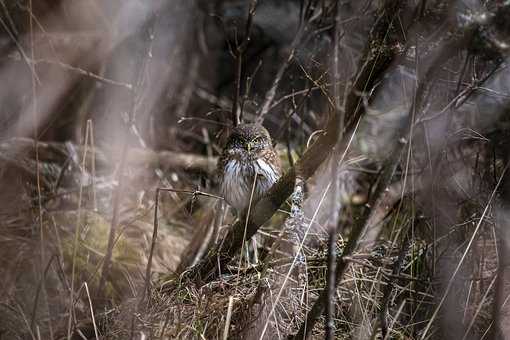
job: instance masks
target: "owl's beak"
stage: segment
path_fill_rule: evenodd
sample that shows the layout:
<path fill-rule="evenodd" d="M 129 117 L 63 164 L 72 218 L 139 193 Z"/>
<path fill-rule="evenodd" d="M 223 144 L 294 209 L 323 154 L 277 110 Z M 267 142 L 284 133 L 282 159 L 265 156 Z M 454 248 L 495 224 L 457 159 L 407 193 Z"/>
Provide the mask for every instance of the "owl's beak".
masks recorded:
<path fill-rule="evenodd" d="M 249 154 L 250 152 L 252 147 L 251 143 L 247 143 L 247 150 Z"/>

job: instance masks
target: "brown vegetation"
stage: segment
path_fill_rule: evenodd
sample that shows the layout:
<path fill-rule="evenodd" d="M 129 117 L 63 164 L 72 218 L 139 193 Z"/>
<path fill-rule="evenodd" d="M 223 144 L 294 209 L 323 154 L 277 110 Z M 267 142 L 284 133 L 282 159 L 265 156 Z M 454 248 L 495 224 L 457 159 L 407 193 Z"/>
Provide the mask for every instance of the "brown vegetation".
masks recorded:
<path fill-rule="evenodd" d="M 509 121 L 507 117 L 510 94 L 508 1 L 422 0 L 333 1 L 329 0 L 99 1 L 0 0 L 0 241 L 0 339 L 300 339 L 503 339 L 510 330 L 508 263 L 509 241 Z M 242 122 L 261 122 L 270 131 L 285 172 L 267 194 L 236 217 L 217 194 L 216 162 L 231 128 Z"/>

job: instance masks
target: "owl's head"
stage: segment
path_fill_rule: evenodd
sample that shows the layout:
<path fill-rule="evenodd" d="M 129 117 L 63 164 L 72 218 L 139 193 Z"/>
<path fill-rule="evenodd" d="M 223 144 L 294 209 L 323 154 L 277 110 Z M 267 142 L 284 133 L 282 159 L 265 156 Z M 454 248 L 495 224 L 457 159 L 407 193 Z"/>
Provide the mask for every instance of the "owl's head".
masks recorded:
<path fill-rule="evenodd" d="M 271 138 L 267 130 L 261 124 L 241 124 L 234 128 L 227 141 L 226 145 L 226 149 L 233 155 L 256 157 L 262 154 L 268 149 L 272 149 Z"/>

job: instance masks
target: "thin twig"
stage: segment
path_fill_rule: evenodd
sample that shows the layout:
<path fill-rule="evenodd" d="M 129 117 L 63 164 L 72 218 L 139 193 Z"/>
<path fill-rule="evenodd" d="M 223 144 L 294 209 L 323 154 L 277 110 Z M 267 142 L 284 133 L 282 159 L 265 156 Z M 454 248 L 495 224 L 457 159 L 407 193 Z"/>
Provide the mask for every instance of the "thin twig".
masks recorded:
<path fill-rule="evenodd" d="M 112 202 L 113 209 L 106 252 L 104 259 L 97 291 L 99 299 L 102 300 L 105 298 L 104 292 L 108 273 L 109 273 L 113 251 L 115 237 L 119 221 L 120 202 L 123 196 L 124 182 L 124 170 L 126 161 L 127 143 L 124 141 L 121 151 L 121 157 L 118 168 L 116 178 L 117 186 L 114 191 Z"/>
<path fill-rule="evenodd" d="M 179 193 L 184 193 L 192 195 L 193 197 L 198 196 L 202 196 L 210 198 L 216 198 L 214 199 L 224 200 L 224 198 L 220 196 L 197 190 L 176 189 L 170 188 L 158 188 L 159 190 L 164 191 Z"/>
<path fill-rule="evenodd" d="M 84 282 L 84 285 L 89 303 L 89 307 L 91 315 L 91 317 L 94 329 L 96 340 L 99 340 L 99 336 L 95 319 L 94 312 L 94 311 L 87 282 Z"/>
<path fill-rule="evenodd" d="M 147 296 L 148 299 L 150 296 L 150 285 L 151 271 L 152 261 L 157 239 L 159 222 L 158 221 L 159 199 L 161 188 L 156 188 L 155 199 L 154 217 L 153 226 L 153 232 L 149 254 L 146 269 L 143 291 L 140 298 L 138 305 L 138 309 L 140 309 L 142 304 Z"/>
<path fill-rule="evenodd" d="M 489 285 L 485 290 L 485 292 L 473 316 L 468 326 L 462 339 L 463 340 L 465 340 L 468 336 L 470 332 L 470 331 L 474 324 L 481 310 L 485 306 L 485 302 L 490 292 L 491 293 L 492 292 L 492 288 L 497 278 L 497 273 L 491 281 Z"/>
<path fill-rule="evenodd" d="M 30 57 L 28 57 L 17 37 L 15 33 L 10 29 L 0 15 L 0 23 L 4 29 L 8 34 L 15 44 L 17 48 L 23 59 L 29 68 L 32 74 L 32 76 L 35 81 L 39 85 L 41 82 L 36 72 L 35 67 L 30 61 Z M 31 34 L 30 35 L 33 41 L 33 25 L 30 19 Z M 3 7 L 5 7 L 4 1 L 1 1 Z M 32 19 L 32 15 L 31 18 Z"/>
<path fill-rule="evenodd" d="M 449 293 L 452 286 L 455 278 L 459 271 L 476 237 L 484 219 L 501 183 L 508 168 L 510 164 L 507 164 L 504 169 L 494 189 L 491 194 L 482 214 L 474 230 L 463 254 L 452 274 L 449 280 L 445 290 L 441 299 L 437 305 L 431 317 L 420 338 L 421 339 L 426 339 L 426 336 L 432 325 Z"/>
<path fill-rule="evenodd" d="M 92 183 L 93 203 L 93 208 L 96 213 L 98 210 L 97 200 L 96 183 L 96 162 L 94 134 L 93 129 L 93 124 L 91 119 L 87 120 L 87 125 L 90 135 L 91 158 L 91 163 L 92 171 L 91 169 L 92 179 Z"/>
<path fill-rule="evenodd" d="M 278 88 L 285 72 L 294 58 L 296 50 L 299 45 L 302 41 L 304 35 L 308 28 L 308 25 L 317 17 L 310 17 L 309 21 L 302 20 L 299 27 L 297 32 L 290 46 L 290 50 L 287 57 L 278 70 L 278 71 L 269 90 L 266 92 L 265 99 L 258 114 L 257 121 L 258 123 L 262 123 L 265 115 L 269 112 L 273 103 Z M 304 16 L 308 16 L 308 13 L 305 13 Z"/>
<path fill-rule="evenodd" d="M 38 284 L 34 301 L 34 303 L 32 311 L 30 325 L 30 329 L 33 330 L 34 328 L 35 319 L 38 305 L 38 302 L 41 290 L 44 285 L 43 283 L 45 280 L 49 269 L 56 255 L 54 254 L 50 259 L 45 267 L 43 276 L 41 278 Z"/>
<path fill-rule="evenodd" d="M 402 243 L 400 253 L 397 258 L 397 260 L 393 263 L 393 267 L 391 276 L 383 290 L 383 298 L 382 298 L 379 316 L 379 321 L 381 325 L 382 335 L 385 340 L 389 333 L 386 318 L 390 301 L 391 294 L 394 287 L 394 280 L 399 277 L 401 272 L 402 264 L 405 258 L 408 246 L 409 241 L 409 237 L 405 234 Z M 372 335 L 375 336 L 375 334 Z"/>
<path fill-rule="evenodd" d="M 85 175 L 86 163 L 88 148 L 88 142 L 89 134 L 87 129 L 85 136 L 84 147 L 84 151 L 82 160 L 80 182 L 79 192 L 78 199 L 78 206 L 73 244 L 72 268 L 71 273 L 71 287 L 70 291 L 69 314 L 67 333 L 68 340 L 72 339 L 71 338 L 72 332 L 72 324 L 74 311 L 74 307 L 75 299 L 74 294 L 76 270 L 76 259 L 78 251 L 78 246 L 80 231 L 82 208 L 83 186 L 84 188 L 83 178 Z"/>
<path fill-rule="evenodd" d="M 243 57 L 247 47 L 250 40 L 253 18 L 255 14 L 255 10 L 257 5 L 257 0 L 252 0 L 250 4 L 247 21 L 246 23 L 243 42 L 235 48 L 234 55 L 236 59 L 235 82 L 235 90 L 232 104 L 231 113 L 231 117 L 233 126 L 239 125 L 242 121 L 242 111 L 239 105 L 240 93 L 242 70 Z"/>
<path fill-rule="evenodd" d="M 243 218 L 246 221 L 244 227 L 243 234 L 243 238 L 240 253 L 238 267 L 237 276 L 239 277 L 240 272 L 242 264 L 243 255 L 244 247 L 246 242 L 246 238 L 247 222 L 251 212 L 253 202 L 253 198 L 256 186 L 258 174 L 256 172 L 255 174 L 250 195 L 250 197 L 247 212 L 247 216 Z"/>
<path fill-rule="evenodd" d="M 223 340 L 227 340 L 228 338 L 229 332 L 229 328 L 232 314 L 233 304 L 234 301 L 233 296 L 231 296 L 229 297 L 229 301 L 226 318 L 223 335 Z"/>
<path fill-rule="evenodd" d="M 133 90 L 133 85 L 128 83 L 117 81 L 103 77 L 92 72 L 79 67 L 73 66 L 63 62 L 57 60 L 39 59 L 28 59 L 28 61 L 32 66 L 35 70 L 35 66 L 41 64 L 52 65 L 57 66 L 65 70 L 71 71 L 76 73 L 90 78 L 104 84 L 122 87 L 128 90 Z"/>
<path fill-rule="evenodd" d="M 46 282 L 45 281 L 46 271 L 43 270 L 45 261 L 45 243 L 43 221 L 43 217 L 41 179 L 41 166 L 39 158 L 39 154 L 38 139 L 39 141 L 38 102 L 37 85 L 40 84 L 35 68 L 32 66 L 31 79 L 32 100 L 31 104 L 33 124 L 33 129 L 35 145 L 36 177 L 38 211 L 39 229 L 39 242 L 40 252 L 39 256 L 40 282 L 44 299 L 47 300 Z M 29 0 L 29 10 L 30 18 L 29 23 L 30 53 L 32 60 L 35 54 L 34 39 L 33 8 L 32 0 Z M 34 305 L 34 312 L 32 322 L 34 322 L 38 297 L 38 293 Z M 50 321 L 50 330 L 53 334 L 52 326 Z M 34 327 L 32 323 L 30 327 Z M 15 41 L 17 45 L 19 43 Z"/>

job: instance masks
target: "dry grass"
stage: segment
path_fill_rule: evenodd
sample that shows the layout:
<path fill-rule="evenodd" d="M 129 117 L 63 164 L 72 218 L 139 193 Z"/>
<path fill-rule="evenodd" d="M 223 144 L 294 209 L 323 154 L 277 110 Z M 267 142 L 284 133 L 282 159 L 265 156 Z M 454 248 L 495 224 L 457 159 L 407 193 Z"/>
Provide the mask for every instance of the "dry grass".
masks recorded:
<path fill-rule="evenodd" d="M 101 2 L 0 1 L 0 81 L 0 124 L 0 175 L 0 339 L 288 339 L 305 327 L 315 307 L 326 309 L 320 297 L 327 286 L 330 314 L 320 313 L 309 334 L 312 339 L 490 339 L 509 331 L 508 282 L 508 178 L 509 120 L 506 116 L 509 95 L 507 2 L 490 1 L 476 9 L 446 1 L 370 1 L 364 4 L 311 0 L 281 2 L 264 1 L 203 3 L 198 1 L 102 3 Z M 240 221 L 217 206 L 215 165 L 230 126 L 239 120 L 263 122 L 271 131 L 286 172 L 285 181 L 248 211 L 253 220 Z M 200 268 L 200 256 L 214 271 L 206 277 L 193 276 Z M 252 241 L 228 243 L 228 253 L 215 251 L 227 240 L 243 240 L 254 232 Z M 331 253 L 341 273 L 332 276 Z M 337 236 L 338 231 L 335 253 L 327 244 Z"/>

